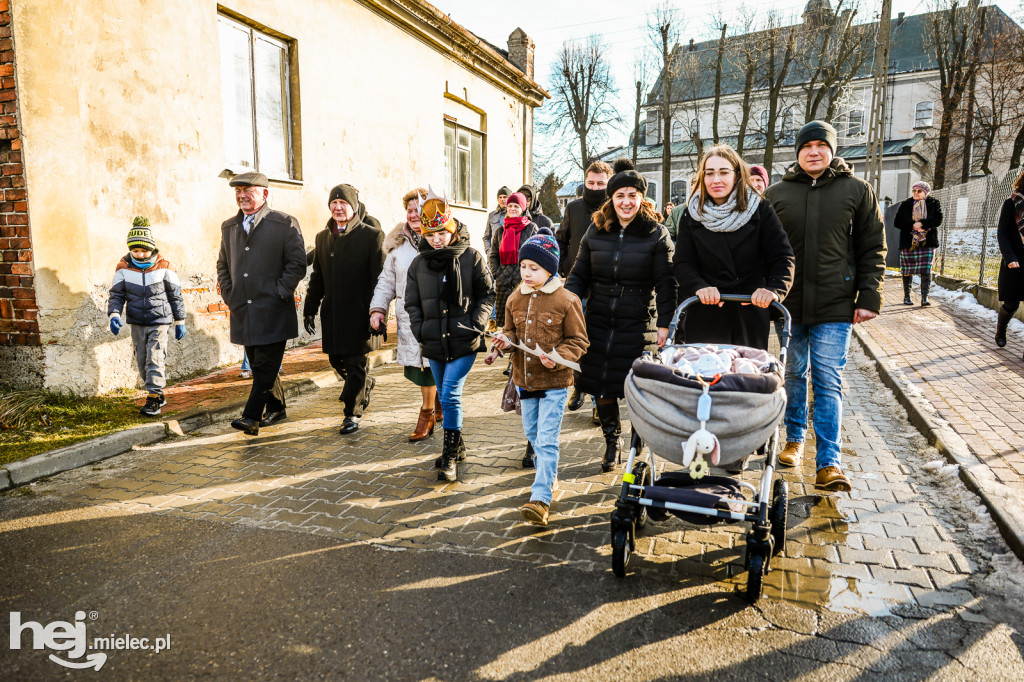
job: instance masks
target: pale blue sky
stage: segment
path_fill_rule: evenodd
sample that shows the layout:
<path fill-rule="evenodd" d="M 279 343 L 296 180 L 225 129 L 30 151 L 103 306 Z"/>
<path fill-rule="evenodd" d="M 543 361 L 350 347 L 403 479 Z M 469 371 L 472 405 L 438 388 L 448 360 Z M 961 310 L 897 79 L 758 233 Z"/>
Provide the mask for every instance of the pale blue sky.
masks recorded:
<path fill-rule="evenodd" d="M 625 144 L 632 123 L 633 67 L 638 51 L 650 44 L 646 29 L 649 14 L 659 3 L 655 0 L 640 0 L 631 12 L 629 5 L 619 0 L 517 0 L 510 2 L 496 2 L 492 0 L 430 0 L 436 7 L 476 34 L 503 48 L 507 46 L 507 37 L 517 27 L 522 27 L 536 42 L 535 66 L 537 82 L 548 88 L 551 64 L 564 41 L 583 38 L 595 33 L 603 35 L 609 44 L 613 75 L 621 94 L 619 108 L 622 115 L 628 121 L 623 130 L 609 134 L 608 144 Z M 713 16 L 724 9 L 727 23 L 746 10 L 735 0 L 707 0 L 700 2 L 676 2 L 685 26 L 679 41 L 685 44 L 691 37 L 699 41 L 711 37 Z M 793 16 L 795 24 L 808 0 L 780 0 L 776 2 L 746 2 L 747 7 L 757 10 L 772 8 Z M 927 12 L 933 7 L 933 0 L 893 0 L 893 17 L 902 11 L 909 15 Z M 993 2 L 1010 15 L 1016 17 L 1020 4 L 1019 0 Z M 881 8 L 881 0 L 862 0 L 861 22 L 866 12 L 877 13 Z"/>

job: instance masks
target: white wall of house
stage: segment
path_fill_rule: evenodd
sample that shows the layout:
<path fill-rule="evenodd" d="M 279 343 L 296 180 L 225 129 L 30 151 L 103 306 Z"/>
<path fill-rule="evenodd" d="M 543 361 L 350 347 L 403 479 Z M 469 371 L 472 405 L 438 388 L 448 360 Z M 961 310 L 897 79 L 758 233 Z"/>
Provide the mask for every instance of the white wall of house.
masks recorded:
<path fill-rule="evenodd" d="M 297 217 L 308 246 L 326 221 L 329 188 L 344 181 L 360 188 L 362 201 L 387 231 L 405 217 L 400 197 L 412 187 L 430 184 L 440 191 L 446 184 L 446 123 L 467 126 L 484 139 L 479 206 L 457 206 L 455 215 L 469 226 L 478 245 L 497 186 L 528 181 L 532 141 L 532 111 L 545 93 L 504 61 L 444 45 L 444 35 L 432 28 L 412 29 L 396 17 L 369 8 L 410 6 L 418 3 L 262 0 L 169 0 L 156 4 L 125 0 L 67 5 L 57 0 L 21 0 L 12 8 L 19 94 L 43 359 L 38 371 L 43 386 L 92 394 L 137 384 L 129 339 L 110 335 L 106 321 L 107 290 L 134 214 L 150 217 L 159 249 L 182 277 L 190 336 L 170 347 L 169 372 L 172 377 L 241 360 L 241 349 L 228 343 L 226 314 L 217 310 L 216 270 L 220 223 L 237 211 L 222 169 L 246 170 L 233 162 L 224 120 L 231 118 L 223 96 L 230 68 L 224 67 L 224 15 L 254 31 L 255 40 L 282 41 L 289 64 L 284 91 L 292 99 L 286 128 L 294 167 L 272 174 L 270 204 Z"/>

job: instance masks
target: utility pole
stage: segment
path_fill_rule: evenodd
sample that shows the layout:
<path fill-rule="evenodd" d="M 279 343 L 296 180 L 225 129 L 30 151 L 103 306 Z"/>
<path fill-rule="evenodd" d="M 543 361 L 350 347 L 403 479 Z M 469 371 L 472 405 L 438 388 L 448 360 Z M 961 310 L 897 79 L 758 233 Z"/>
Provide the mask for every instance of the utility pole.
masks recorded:
<path fill-rule="evenodd" d="M 889 62 L 891 23 L 891 0 L 883 0 L 878 26 L 876 33 L 872 96 L 868 133 L 867 152 L 867 181 L 874 186 L 876 196 L 880 195 L 887 101 L 886 96 Z"/>

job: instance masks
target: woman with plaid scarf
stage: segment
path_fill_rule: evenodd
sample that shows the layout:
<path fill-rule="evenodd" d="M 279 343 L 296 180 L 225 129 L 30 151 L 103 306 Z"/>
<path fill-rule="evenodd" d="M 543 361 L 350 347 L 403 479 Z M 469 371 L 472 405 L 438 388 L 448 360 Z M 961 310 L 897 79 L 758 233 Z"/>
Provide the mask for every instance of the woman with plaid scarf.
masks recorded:
<path fill-rule="evenodd" d="M 900 260 L 904 291 L 904 305 L 912 305 L 911 291 L 914 274 L 921 276 L 921 305 L 925 307 L 930 305 L 928 297 L 931 275 L 931 267 L 935 250 L 938 246 L 938 227 L 942 221 L 941 205 L 936 199 L 929 197 L 930 185 L 924 181 L 917 181 L 912 188 L 912 197 L 901 203 L 894 219 L 894 226 L 900 230 Z"/>

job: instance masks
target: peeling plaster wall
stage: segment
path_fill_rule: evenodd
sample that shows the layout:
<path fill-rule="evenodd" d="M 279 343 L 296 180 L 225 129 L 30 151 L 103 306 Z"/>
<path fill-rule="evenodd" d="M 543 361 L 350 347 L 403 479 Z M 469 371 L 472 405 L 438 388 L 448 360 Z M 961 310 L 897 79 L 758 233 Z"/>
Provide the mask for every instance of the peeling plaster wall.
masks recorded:
<path fill-rule="evenodd" d="M 220 222 L 236 213 L 232 192 L 219 174 L 224 167 L 217 2 L 190 0 L 111 0 L 101 3 L 19 0 L 13 9 L 14 28 L 39 315 L 42 367 L 25 371 L 43 375 L 44 386 L 89 394 L 139 385 L 129 335 L 111 336 L 106 323 L 107 290 L 134 214 L 150 217 L 158 247 L 180 276 L 185 294 L 189 334 L 183 342 L 171 342 L 167 366 L 170 378 L 240 360 L 242 350 L 228 341 L 228 320 L 215 287 Z M 361 189 L 361 199 L 386 230 L 405 217 L 400 196 L 416 185 L 444 186 L 443 110 L 445 89 L 487 112 L 485 199 L 492 204 L 497 186 L 523 183 L 523 102 L 353 1 L 244 0 L 223 5 L 232 12 L 296 41 L 301 141 L 301 186 L 272 185 L 270 205 L 297 216 L 308 246 L 327 220 L 326 198 L 330 187 L 345 181 Z M 455 209 L 479 249 L 487 210 Z"/>

